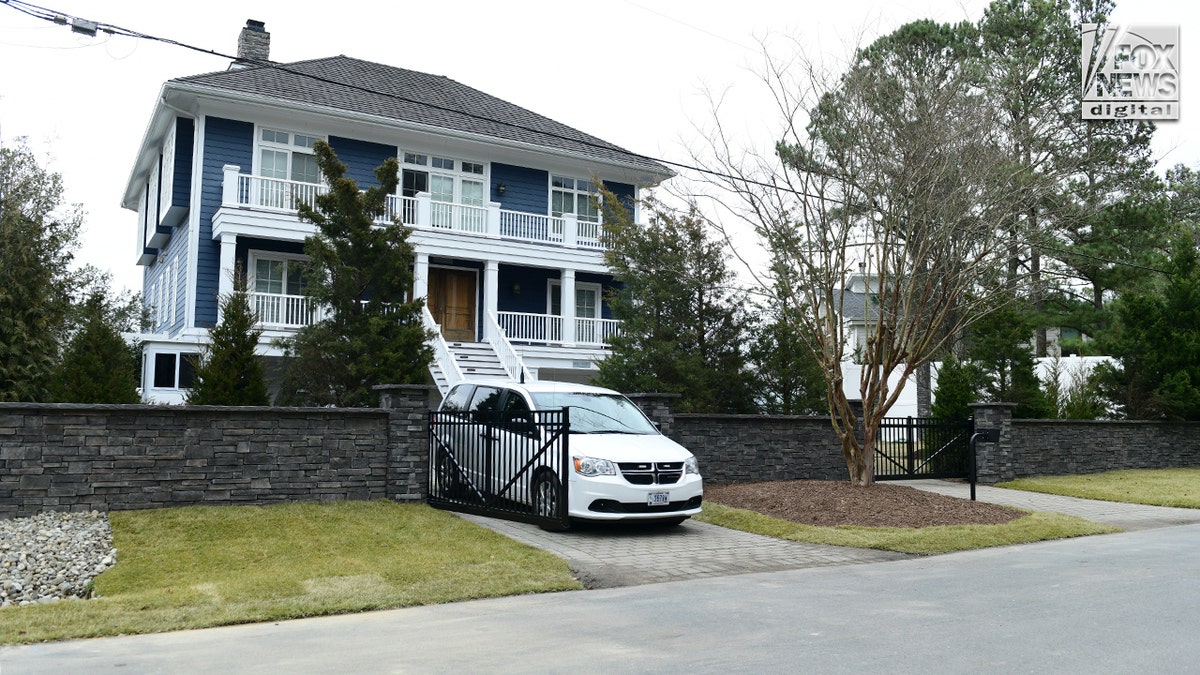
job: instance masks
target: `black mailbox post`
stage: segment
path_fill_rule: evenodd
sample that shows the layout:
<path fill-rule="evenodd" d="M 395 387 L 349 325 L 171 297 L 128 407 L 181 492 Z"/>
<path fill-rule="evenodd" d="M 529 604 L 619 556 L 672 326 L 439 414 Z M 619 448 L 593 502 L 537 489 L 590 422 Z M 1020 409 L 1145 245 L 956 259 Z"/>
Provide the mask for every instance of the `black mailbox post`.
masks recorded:
<path fill-rule="evenodd" d="M 991 443 L 995 443 L 999 441 L 1000 435 L 1000 429 L 977 429 L 972 436 L 969 443 L 970 447 L 969 462 L 970 499 L 975 502 L 976 498 L 977 468 L 976 449 L 976 445 L 979 441 Z"/>

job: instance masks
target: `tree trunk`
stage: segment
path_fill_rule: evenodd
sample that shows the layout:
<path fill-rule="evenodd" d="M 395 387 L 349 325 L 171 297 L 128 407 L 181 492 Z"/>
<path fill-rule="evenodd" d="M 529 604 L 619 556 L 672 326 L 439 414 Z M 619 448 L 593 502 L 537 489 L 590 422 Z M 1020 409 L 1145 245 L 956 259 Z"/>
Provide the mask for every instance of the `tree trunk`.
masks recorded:
<path fill-rule="evenodd" d="M 931 365 L 928 361 L 918 366 L 915 372 L 916 380 L 917 417 L 931 417 L 932 392 L 931 375 Z"/>

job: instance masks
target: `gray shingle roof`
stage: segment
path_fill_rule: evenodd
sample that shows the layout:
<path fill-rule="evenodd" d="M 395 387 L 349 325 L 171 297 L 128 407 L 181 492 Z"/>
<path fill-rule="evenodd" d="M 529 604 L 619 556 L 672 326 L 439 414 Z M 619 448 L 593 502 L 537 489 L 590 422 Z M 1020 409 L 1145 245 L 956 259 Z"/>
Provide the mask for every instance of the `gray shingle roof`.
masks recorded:
<path fill-rule="evenodd" d="M 263 65 L 177 78 L 171 83 L 181 83 L 237 93 L 261 95 L 336 110 L 369 114 L 389 119 L 491 137 L 626 165 L 666 177 L 673 173 L 661 164 L 448 78 L 342 56 L 283 64 Z"/>

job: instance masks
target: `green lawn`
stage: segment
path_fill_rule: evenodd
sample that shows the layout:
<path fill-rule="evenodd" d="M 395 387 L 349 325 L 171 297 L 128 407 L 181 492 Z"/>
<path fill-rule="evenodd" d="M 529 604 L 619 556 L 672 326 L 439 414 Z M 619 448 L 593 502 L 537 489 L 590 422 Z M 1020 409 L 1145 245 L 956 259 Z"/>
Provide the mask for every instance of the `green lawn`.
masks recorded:
<path fill-rule="evenodd" d="M 563 560 L 428 506 L 379 501 L 292 504 L 264 507 L 203 507 L 115 512 L 110 514 L 119 563 L 95 580 L 96 599 L 0 609 L 0 643 L 10 644 L 74 638 L 155 632 L 393 608 L 528 593 L 581 589 Z"/>
<path fill-rule="evenodd" d="M 1001 487 L 1092 499 L 1172 507 L 1200 508 L 1200 468 L 1184 469 L 1126 470 L 1084 475 L 1060 476 L 1049 476 L 1020 479 L 997 485 Z"/>
<path fill-rule="evenodd" d="M 920 528 L 894 528 L 849 526 L 823 527 L 802 524 L 766 516 L 756 512 L 724 506 L 710 501 L 705 503 L 703 513 L 696 519 L 709 523 L 781 539 L 821 544 L 897 551 L 906 553 L 927 555 L 1053 539 L 1117 532 L 1119 529 L 1064 515 L 1036 512 L 1003 525 L 940 526 Z"/>

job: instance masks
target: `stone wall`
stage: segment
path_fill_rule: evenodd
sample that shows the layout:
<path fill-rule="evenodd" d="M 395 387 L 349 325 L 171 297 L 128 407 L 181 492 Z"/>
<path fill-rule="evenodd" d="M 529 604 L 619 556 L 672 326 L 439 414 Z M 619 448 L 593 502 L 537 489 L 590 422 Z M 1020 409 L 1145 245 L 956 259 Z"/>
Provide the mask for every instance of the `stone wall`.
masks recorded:
<path fill-rule="evenodd" d="M 268 504 L 273 502 L 425 498 L 427 387 L 390 387 L 381 394 L 386 409 L 308 409 L 192 406 L 186 407 L 53 404 L 0 404 L 0 517 L 21 517 L 47 510 L 115 510 L 210 504 Z"/>
<path fill-rule="evenodd" d="M 704 479 L 717 483 L 751 482 L 806 479 L 829 480 L 848 480 L 848 472 L 843 456 L 840 443 L 834 434 L 828 417 L 676 414 L 672 438 L 696 454 Z"/>
<path fill-rule="evenodd" d="M 31 515 L 46 510 L 111 510 L 211 504 L 265 504 L 287 501 L 360 500 L 368 499 L 423 500 L 427 495 L 429 386 L 382 387 L 380 409 L 312 409 L 77 405 L 71 404 L 0 404 L 0 518 Z M 999 443 L 978 443 L 979 481 L 993 482 L 1031 475 L 1091 473 L 1115 469 L 1200 466 L 1200 423 L 1013 420 L 1011 403 L 975 405 L 976 429 L 1000 429 Z M 704 478 L 714 483 L 806 479 L 847 480 L 847 471 L 828 417 L 677 414 L 673 409 L 677 396 L 640 394 L 632 397 L 665 432 L 697 455 Z"/>

